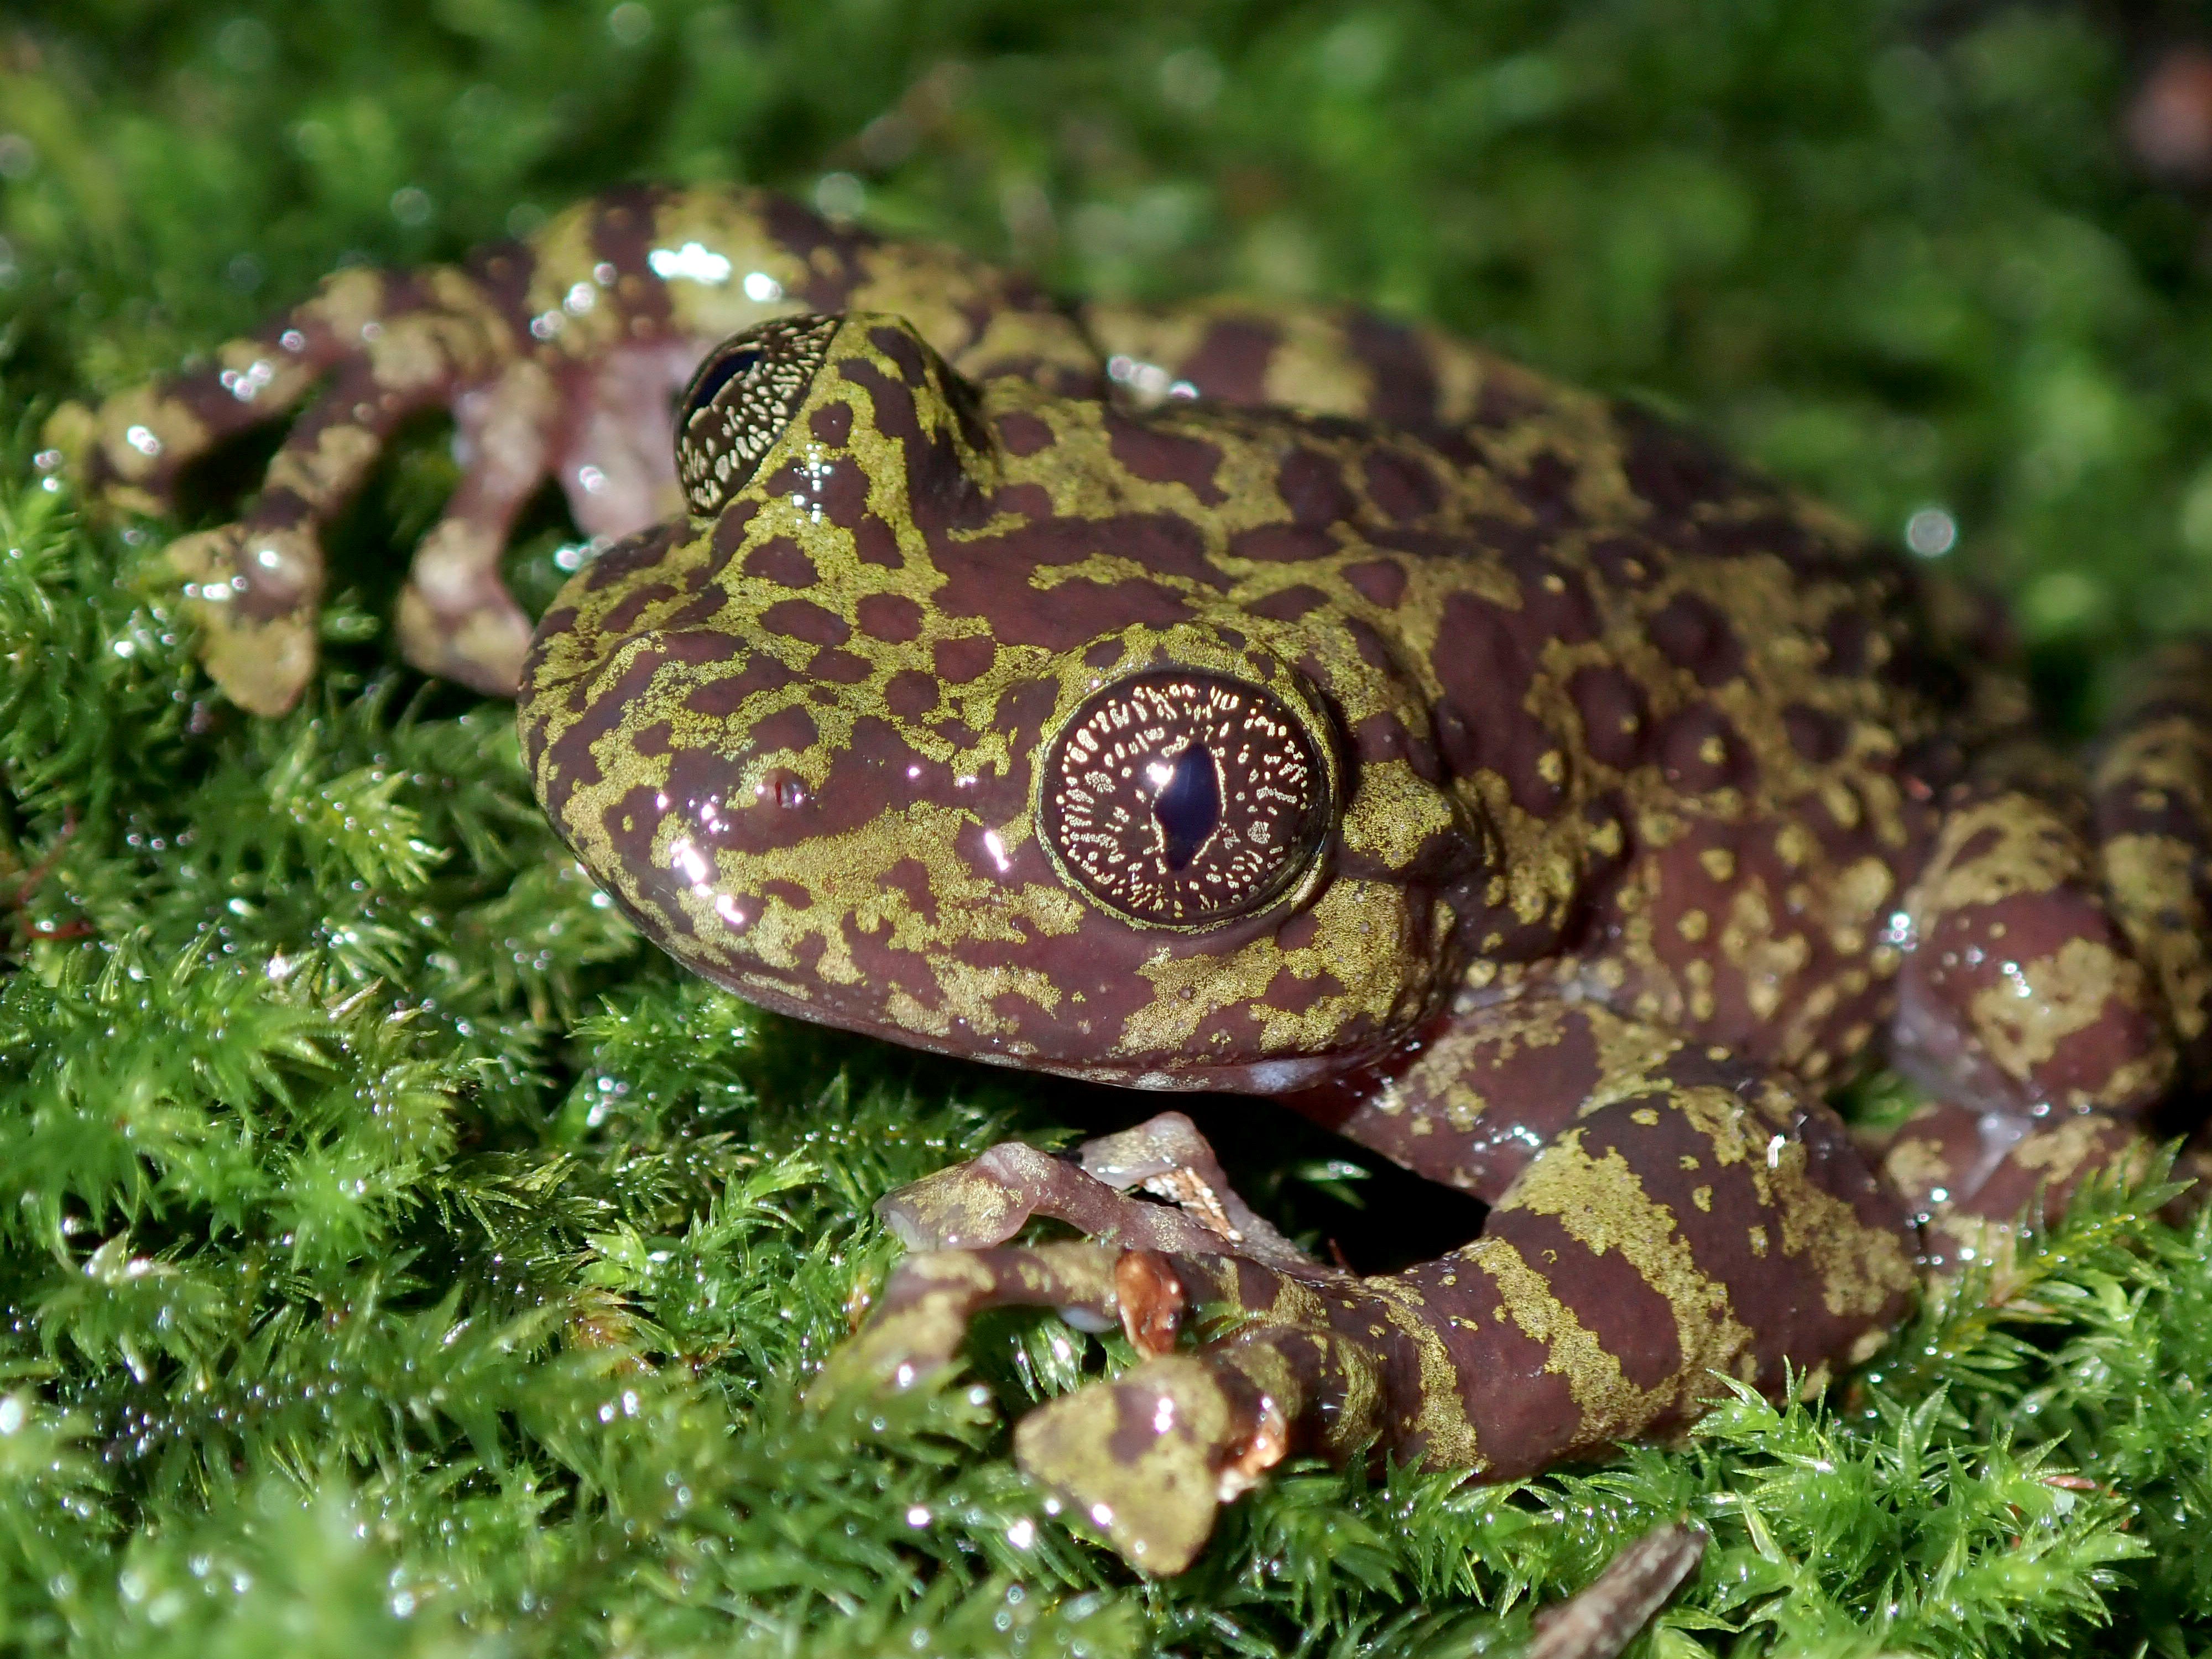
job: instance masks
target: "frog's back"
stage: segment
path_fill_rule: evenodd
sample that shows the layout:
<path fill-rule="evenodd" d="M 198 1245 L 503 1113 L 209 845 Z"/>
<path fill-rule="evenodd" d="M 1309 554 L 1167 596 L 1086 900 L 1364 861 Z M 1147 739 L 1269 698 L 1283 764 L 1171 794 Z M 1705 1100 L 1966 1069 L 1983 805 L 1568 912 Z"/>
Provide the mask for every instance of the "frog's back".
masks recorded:
<path fill-rule="evenodd" d="M 1503 819 L 1551 825 L 1544 853 L 1577 869 L 1559 942 L 1561 969 L 1614 1007 L 1819 1076 L 1867 1047 L 1886 1015 L 1899 954 L 1890 932 L 1934 830 L 1933 799 L 1972 754 L 2023 714 L 2018 681 L 1975 663 L 1996 642 L 1993 622 L 1823 510 L 1725 462 L 1701 443 L 1642 411 L 1593 402 L 1492 434 L 1473 422 L 1455 435 L 1474 452 L 1464 477 L 1506 483 L 1523 514 L 1483 536 L 1472 562 L 1510 571 L 1513 595 L 1451 594 L 1437 616 L 1438 733 L 1454 772 L 1480 779 Z"/>
<path fill-rule="evenodd" d="M 1408 329 L 1368 352 L 1362 375 L 1330 364 L 1327 334 L 1280 330 L 1263 371 L 1249 341 L 1235 374 L 1219 339 L 1186 341 L 1176 367 L 1208 395 L 1317 403 L 1322 419 L 1249 416 L 1273 470 L 1273 520 L 1225 538 L 1223 572 L 1255 617 L 1301 626 L 1314 647 L 1306 665 L 1340 701 L 1361 762 L 1397 758 L 1449 782 L 1497 833 L 1507 890 L 1465 946 L 1479 976 L 1504 959 L 1541 957 L 1617 1007 L 1821 1075 L 1867 1047 L 1886 1013 L 1899 954 L 1890 932 L 1933 828 L 1932 801 L 1972 754 L 2025 719 L 2025 690 L 2007 669 L 1996 615 L 1863 537 L 1838 517 L 1724 459 L 1711 447 L 1647 410 L 1556 386 L 1474 349 Z M 1361 690 L 1384 663 L 1418 686 L 1425 728 Z"/>
<path fill-rule="evenodd" d="M 1261 562 L 1315 565 L 1330 559 L 1334 520 L 1348 520 L 1404 578 L 1350 560 L 1335 596 L 1354 611 L 1364 601 L 1411 617 L 1454 603 L 1481 636 L 1439 629 L 1450 656 L 1510 659 L 1528 647 L 1572 647 L 1635 678 L 1645 696 L 1671 684 L 1686 701 L 1744 682 L 1735 696 L 1878 726 L 1911 744 L 1938 726 L 1966 743 L 2019 725 L 2027 707 L 1996 608 L 1871 541 L 1841 516 L 1747 470 L 1698 436 L 1645 409 L 1561 385 L 1468 342 L 1351 308 L 1257 308 L 1227 301 L 1154 314 L 1095 307 L 1083 316 L 1125 398 L 1168 387 L 1235 410 L 1293 411 L 1311 419 L 1309 442 L 1284 438 L 1274 483 L 1288 530 L 1231 550 Z M 1587 748 L 1628 761 L 1650 745 L 1630 744 L 1618 713 L 1593 689 Z M 1799 769 L 1777 751 L 1770 782 L 1784 783 Z M 1676 768 L 1678 781 L 1702 793 L 1699 768 Z M 1838 735 L 1805 738 L 1823 761 Z"/>

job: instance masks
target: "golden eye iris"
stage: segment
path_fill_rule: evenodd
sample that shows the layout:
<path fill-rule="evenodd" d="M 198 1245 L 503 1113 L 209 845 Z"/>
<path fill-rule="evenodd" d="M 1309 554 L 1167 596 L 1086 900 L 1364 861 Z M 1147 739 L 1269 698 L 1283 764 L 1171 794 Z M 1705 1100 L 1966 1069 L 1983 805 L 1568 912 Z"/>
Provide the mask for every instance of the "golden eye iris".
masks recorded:
<path fill-rule="evenodd" d="M 728 338 L 703 361 L 687 388 L 678 418 L 676 454 L 678 473 L 690 511 L 698 517 L 712 517 L 751 478 L 762 458 L 789 424 L 827 354 L 830 343 L 842 319 L 835 315 L 802 313 L 773 319 Z"/>
<path fill-rule="evenodd" d="M 1093 696 L 1062 729 L 1048 757 L 1042 798 L 1045 836 L 1069 873 L 1099 902 L 1133 921 L 1168 926 L 1202 926 L 1249 914 L 1277 898 L 1311 860 L 1326 828 L 1327 778 L 1305 726 L 1279 698 L 1259 686 L 1216 674 L 1155 671 L 1117 682 Z"/>

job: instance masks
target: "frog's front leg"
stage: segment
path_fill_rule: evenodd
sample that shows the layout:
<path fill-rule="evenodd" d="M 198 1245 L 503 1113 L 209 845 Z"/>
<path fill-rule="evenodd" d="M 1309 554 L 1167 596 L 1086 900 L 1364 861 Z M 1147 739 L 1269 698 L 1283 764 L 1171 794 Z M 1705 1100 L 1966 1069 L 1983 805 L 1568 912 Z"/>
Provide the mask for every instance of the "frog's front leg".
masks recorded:
<path fill-rule="evenodd" d="M 1912 1280 L 1907 1231 L 1828 1113 L 1747 1066 L 1581 1006 L 1553 1002 L 1546 1010 L 1554 1060 L 1518 1074 L 1540 1097 L 1485 1103 L 1486 1145 L 1528 1144 L 1491 1167 L 1496 1200 L 1483 1236 L 1457 1252 L 1397 1273 L 1361 1279 L 1313 1263 L 1255 1228 L 1186 1125 L 1150 1126 L 1085 1157 L 1113 1176 L 1172 1195 L 1174 1209 L 1121 1194 L 1076 1165 L 1008 1146 L 890 1199 L 886 1211 L 909 1237 L 984 1246 L 916 1259 L 858 1346 L 878 1376 L 949 1352 L 945 1313 L 905 1317 L 927 1297 L 956 1313 L 1007 1302 L 1048 1303 L 1150 1329 L 1140 1352 L 1158 1349 L 1167 1322 L 1147 1316 L 1171 1275 L 1184 1300 L 1235 1322 L 1193 1352 L 1165 1353 L 1033 1413 L 1016 1435 L 1023 1464 L 1077 1504 L 1134 1562 L 1173 1571 L 1203 1543 L 1215 1508 L 1302 1445 L 1341 1460 L 1367 1450 L 1504 1479 L 1693 1418 L 1728 1375 L 1771 1388 L 1837 1358 L 1894 1317 Z M 1035 1213 L 1070 1220 L 1112 1248 L 1079 1278 L 1064 1261 L 992 1249 Z M 1462 1073 L 1493 1085 L 1530 1052 L 1531 1019 L 1504 1020 L 1494 1006 L 1463 1012 L 1489 1038 L 1459 1045 Z M 1473 1139 L 1419 1064 L 1395 1083 L 1401 1111 L 1429 1116 L 1431 1146 L 1457 1140 L 1432 1173 L 1464 1170 Z M 1162 1170 L 1161 1150 L 1180 1147 L 1185 1161 Z"/>
<path fill-rule="evenodd" d="M 1329 1272 L 1294 1246 L 1233 1192 L 1212 1150 L 1187 1115 L 1168 1111 L 1127 1131 L 1086 1140 L 1073 1163 L 1019 1143 L 1004 1143 L 971 1161 L 904 1187 L 879 1202 L 877 1211 L 902 1243 L 916 1251 L 994 1245 L 1012 1237 L 1034 1216 L 1065 1221 L 1091 1237 L 1162 1251 L 1207 1254 L 1227 1243 L 1258 1261 L 1298 1273 Z M 1133 1188 L 1167 1200 L 1171 1207 L 1144 1203 L 1127 1195 Z"/>
<path fill-rule="evenodd" d="M 1492 1203 L 1483 1237 L 1457 1254 L 1503 1273 L 1512 1322 L 1540 1337 L 1540 1348 L 1486 1368 L 1518 1385 L 1468 1395 L 1480 1468 L 1513 1474 L 1695 1416 L 1720 1370 L 1771 1392 L 1788 1376 L 1859 1358 L 1893 1323 L 1915 1285 L 1916 1240 L 1902 1204 L 1870 1169 L 1834 1112 L 1796 1079 L 1733 1054 L 1616 1014 L 1590 1001 L 1541 989 L 1504 998 L 1471 994 L 1401 1066 L 1369 1069 L 1289 1103 L 1419 1173 Z M 1437 1263 L 1403 1275 L 1421 1285 Z"/>
<path fill-rule="evenodd" d="M 47 442 L 73 457 L 94 501 L 125 510 L 167 511 L 184 467 L 235 433 L 278 416 L 326 380 L 271 459 L 261 495 L 240 520 L 179 538 L 169 550 L 204 630 L 203 652 L 213 677 L 238 702 L 258 714 L 279 714 L 295 701 L 313 669 L 325 575 L 321 531 L 352 498 L 402 423 L 434 407 L 456 409 L 465 464 L 456 508 L 428 541 L 408 591 L 414 615 L 403 622 L 403 644 L 417 665 L 459 677 L 478 689 L 512 693 L 530 626 L 498 579 L 495 560 L 517 509 L 544 478 L 557 399 L 531 355 L 517 288 L 532 258 L 520 244 L 486 251 L 469 269 L 342 272 L 259 335 L 222 346 L 213 367 L 118 395 L 95 411 L 69 406 L 48 422 Z"/>
<path fill-rule="evenodd" d="M 890 1376 L 901 1368 L 952 1358 L 969 1319 L 988 1306 L 1050 1305 L 1083 1329 L 1109 1329 L 1117 1320 L 1139 1351 L 1155 1355 L 1170 1349 L 1189 1302 L 1184 1282 L 1208 1285 L 1221 1276 L 1215 1259 L 1226 1250 L 1260 1267 L 1316 1281 L 1344 1277 L 1302 1253 L 1233 1192 L 1208 1146 L 1186 1115 L 1171 1111 L 1129 1130 L 1085 1142 L 1073 1162 L 1013 1142 L 888 1194 L 876 1211 L 913 1255 L 899 1267 L 880 1298 L 866 1336 L 848 1351 L 848 1361 Z M 1004 1243 L 1037 1217 L 1063 1221 L 1086 1235 L 1090 1243 L 1008 1249 Z M 1152 1204 L 1129 1195 L 1133 1188 L 1168 1201 Z"/>
<path fill-rule="evenodd" d="M 450 509 L 418 550 L 400 607 L 399 643 L 410 663 L 493 695 L 513 696 L 531 629 L 501 580 L 500 558 L 518 511 L 548 478 L 558 480 L 579 527 L 593 538 L 617 539 L 678 512 L 671 400 L 714 343 L 774 316 L 802 311 L 878 310 L 906 313 L 963 374 L 1019 374 L 1074 392 L 1097 380 L 1087 340 L 1033 286 L 941 248 L 878 241 L 758 191 L 621 186 L 562 211 L 526 241 L 491 245 L 458 266 L 341 272 L 258 335 L 222 345 L 212 367 L 114 395 L 97 410 L 67 404 L 46 424 L 45 465 L 68 464 L 97 507 L 150 514 L 171 509 L 182 470 L 231 436 L 314 397 L 271 460 L 260 497 L 239 521 L 174 543 L 212 677 L 243 707 L 272 715 L 292 706 L 313 669 L 324 573 L 320 532 L 356 493 L 403 422 L 433 407 L 453 410 L 463 476 Z"/>
<path fill-rule="evenodd" d="M 1364 1297 L 1353 1277 L 1308 1259 L 1242 1201 L 1188 1118 L 1170 1112 L 1129 1131 L 1087 1142 L 1074 1163 L 1012 1142 L 887 1196 L 877 1207 L 896 1233 L 917 1251 L 893 1273 L 861 1334 L 831 1362 L 830 1389 L 856 1374 L 902 1386 L 954 1358 L 974 1316 L 993 1306 L 1050 1306 L 1083 1329 L 1122 1328 L 1146 1362 L 1111 1382 L 1086 1389 L 1032 1413 L 1017 1431 L 1017 1455 L 1025 1468 L 1073 1501 L 1133 1564 L 1165 1573 L 1182 1570 L 1206 1540 L 1217 1506 L 1242 1492 L 1290 1449 L 1291 1431 L 1327 1419 L 1349 1450 L 1374 1431 L 1382 1361 L 1373 1345 L 1309 1316 L 1324 1293 Z M 1175 1342 L 1193 1303 L 1255 1319 L 1256 1328 L 1176 1355 Z M 1089 1235 L 1089 1242 L 1005 1245 L 1035 1216 L 1066 1221 Z M 1157 1204 L 1127 1194 L 1135 1187 L 1169 1200 Z"/>

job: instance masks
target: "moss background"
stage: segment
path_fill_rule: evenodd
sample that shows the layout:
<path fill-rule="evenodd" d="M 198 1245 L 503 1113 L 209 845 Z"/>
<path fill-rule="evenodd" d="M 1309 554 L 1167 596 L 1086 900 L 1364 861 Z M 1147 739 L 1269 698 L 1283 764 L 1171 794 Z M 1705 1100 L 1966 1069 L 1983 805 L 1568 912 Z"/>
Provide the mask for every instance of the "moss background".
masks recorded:
<path fill-rule="evenodd" d="M 1536 1601 L 1578 1585 L 1634 1530 L 1686 1511 L 1713 1528 L 1714 1550 L 1645 1650 L 1663 1655 L 2201 1651 L 2212 1644 L 2212 1239 L 2142 1222 L 2142 1194 L 2087 1203 L 1999 1288 L 1933 1311 L 1820 1408 L 1735 1405 L 1684 1446 L 1506 1490 L 1297 1468 L 1239 1506 L 1191 1575 L 1149 1585 L 1048 1516 L 1006 1457 L 1006 1414 L 1114 1357 L 1053 1321 L 994 1320 L 968 1374 L 933 1394 L 800 1411 L 797 1390 L 892 1253 L 865 1212 L 877 1193 L 999 1139 L 1127 1122 L 1148 1103 L 927 1061 L 769 1018 L 676 975 L 558 858 L 521 777 L 506 712 L 396 668 L 385 623 L 400 558 L 453 476 L 434 422 L 404 444 L 341 532 L 325 672 L 295 717 L 244 720 L 197 673 L 157 555 L 172 524 L 89 530 L 32 465 L 42 411 L 160 372 L 298 296 L 337 262 L 445 258 L 618 179 L 749 179 L 1041 268 L 1067 290 L 1164 296 L 1218 288 L 1357 295 L 1468 330 L 1565 375 L 1668 403 L 1771 467 L 2012 592 L 2055 718 L 2081 726 L 2143 638 L 2212 621 L 2212 250 L 2204 199 L 2137 165 L 2120 137 L 2130 88 L 2189 12 L 1904 0 L 1049 4 L 1000 0 L 203 4 L 44 0 L 0 24 L 0 1651 L 30 1654 L 1433 1655 L 1511 1651 Z M 1210 1115 L 1256 1197 L 1369 1266 L 1449 1243 L 1465 1215 L 1253 1108 Z M 548 501 L 515 556 L 517 586 L 542 603 L 571 532 Z M 253 455 L 207 481 L 206 520 L 252 479 Z"/>

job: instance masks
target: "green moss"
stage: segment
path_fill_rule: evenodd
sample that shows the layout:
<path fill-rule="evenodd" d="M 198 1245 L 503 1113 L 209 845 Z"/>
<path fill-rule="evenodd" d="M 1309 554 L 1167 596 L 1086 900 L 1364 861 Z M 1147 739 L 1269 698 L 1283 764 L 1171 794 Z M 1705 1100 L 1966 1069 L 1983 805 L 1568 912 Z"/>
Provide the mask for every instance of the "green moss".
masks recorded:
<path fill-rule="evenodd" d="M 2212 367 L 2198 205 L 2130 172 L 2115 138 L 2130 49 L 2075 10 L 1834 0 L 1062 8 L 978 0 L 265 6 L 87 0 L 0 34 L 0 860 L 12 970 L 0 990 L 0 1650 L 27 1653 L 1437 1654 L 1510 1650 L 1535 1601 L 1583 1581 L 1629 1531 L 1686 1510 L 1717 1543 L 1653 1653 L 2196 1652 L 2212 1637 L 2212 1231 L 2172 1232 L 2116 1194 L 2081 1207 L 1992 1308 L 1961 1297 L 1820 1407 L 1732 1404 L 1683 1446 L 1505 1489 L 1297 1468 L 1231 1511 L 1216 1548 L 1184 1579 L 1150 1586 L 1050 1517 L 1006 1458 L 1006 1416 L 1105 1361 L 1101 1345 L 1046 1321 L 994 1319 L 968 1376 L 934 1394 L 799 1411 L 798 1390 L 893 1252 L 866 1213 L 874 1195 L 998 1139 L 1133 1109 L 809 1032 L 683 980 L 593 900 L 531 804 L 505 714 L 394 669 L 385 622 L 398 560 L 450 475 L 434 429 L 411 439 L 335 540 L 343 593 L 310 704 L 283 722 L 240 720 L 198 674 L 156 561 L 160 532 L 89 532 L 28 464 L 40 410 L 147 376 L 257 319 L 342 259 L 441 258 L 621 178 L 750 179 L 863 201 L 871 220 L 1035 264 L 1070 290 L 1163 295 L 1226 287 L 1363 295 L 1473 331 L 1571 377 L 1668 401 L 1888 534 L 1932 506 L 1961 527 L 1953 562 L 2012 591 L 2063 718 L 2087 719 L 2110 669 L 2153 633 L 2212 624 Z M 1272 1130 L 1251 1182 L 1310 1231 L 1359 1237 L 1337 1148 Z M 542 599 L 562 527 L 549 514 L 517 556 L 518 582 Z"/>

